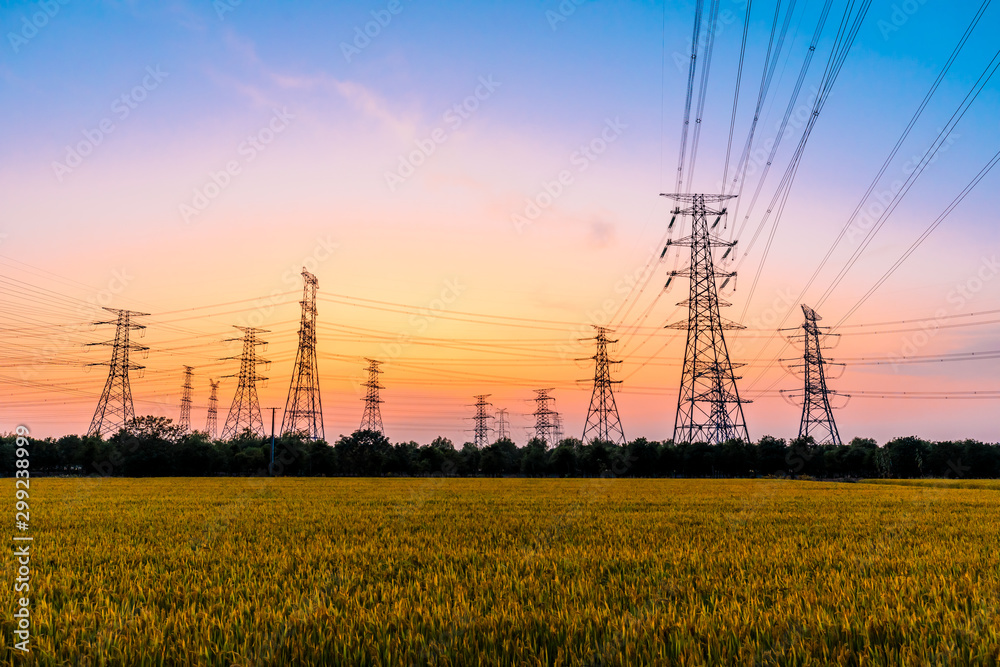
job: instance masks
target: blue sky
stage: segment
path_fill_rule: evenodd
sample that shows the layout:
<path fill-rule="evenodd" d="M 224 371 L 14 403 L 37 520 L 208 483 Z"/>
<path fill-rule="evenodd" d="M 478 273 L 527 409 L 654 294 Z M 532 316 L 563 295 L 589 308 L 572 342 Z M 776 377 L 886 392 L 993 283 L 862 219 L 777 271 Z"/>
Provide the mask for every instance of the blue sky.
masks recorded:
<path fill-rule="evenodd" d="M 326 234 L 337 238 L 343 251 L 320 278 L 329 291 L 403 304 L 424 304 L 456 275 L 469 284 L 461 311 L 582 323 L 615 292 L 615 284 L 644 263 L 663 233 L 667 209 L 657 193 L 672 189 L 680 130 L 694 2 L 429 3 L 401 0 L 388 15 L 389 2 L 218 5 L 210 2 L 10 2 L 0 12 L 0 98 L 7 122 L 0 126 L 1 255 L 48 271 L 93 289 L 105 285 L 112 270 L 128 267 L 136 277 L 115 304 L 158 312 L 264 295 Z M 976 2 L 874 2 L 810 141 L 753 301 L 745 301 L 764 244 L 758 241 L 744 260 L 730 315 L 761 319 L 778 296 L 801 286 L 848 217 L 980 4 Z M 959 310 L 946 297 L 998 247 L 996 175 L 991 175 L 851 321 L 859 323 L 931 317 L 942 307 L 952 315 L 1000 307 L 1000 289 L 991 281 Z M 837 320 L 995 153 L 1000 141 L 998 82 L 992 80 L 957 128 L 947 151 L 931 166 L 827 304 L 827 320 Z M 713 189 L 722 172 L 745 4 L 723 0 L 695 177 L 698 188 Z M 990 7 L 886 176 L 887 183 L 903 174 L 906 160 L 922 153 L 994 55 L 1000 8 Z M 886 375 L 881 367 L 850 369 L 841 386 L 873 388 L 988 386 L 990 378 L 972 364 L 939 364 Z M 774 136 L 822 5 L 799 2 L 757 138 Z M 564 169 L 574 170 L 572 156 L 614 120 L 625 128 L 525 234 L 515 233 L 509 219 Z M 892 402 L 888 411 L 857 401 L 843 416 L 847 432 L 888 437 L 913 424 L 929 436 L 950 433 L 911 401 Z M 444 113 L 473 95 L 484 77 L 499 84 L 398 191 L 386 190 L 386 173 L 444 122 Z M 775 5 L 762 1 L 752 11 L 734 152 L 746 137 Z M 619 401 L 635 432 L 666 438 L 675 397 Z M 787 406 L 763 399 L 748 408 L 752 434 L 794 435 L 798 417 Z M 236 158 L 242 173 L 190 224 L 177 213 L 220 168 Z M 845 3 L 834 2 L 796 110 L 804 119 L 811 91 L 820 80 Z M 992 328 L 942 330 L 920 353 L 991 349 Z M 677 370 L 642 367 L 655 345 L 626 355 L 623 375 L 634 373 L 640 386 L 674 390 Z M 79 167 L 58 180 L 52 165 L 105 119 L 115 126 Z M 244 162 L 237 146 L 270 123 L 277 108 L 294 119 L 254 160 Z M 753 231 L 799 137 L 797 128 L 782 145 L 747 228 Z M 894 354 L 906 341 L 896 335 L 845 341 L 849 356 Z M 141 85 L 150 68 L 167 73 L 125 119 L 115 114 L 115 100 Z M 544 369 L 519 384 L 496 380 L 498 400 L 520 401 L 530 381 L 548 387 Z M 349 388 L 330 382 L 332 419 L 348 428 L 358 407 L 333 397 Z M 348 62 L 343 49 L 367 23 L 392 17 Z M 588 392 L 566 388 L 568 423 L 583 422 Z M 507 338 L 515 332 L 454 329 L 437 322 L 440 337 Z M 149 390 L 168 404 L 180 388 L 166 369 L 176 355 L 165 358 L 162 383 Z M 675 291 L 650 311 L 649 327 L 674 319 Z M 841 247 L 807 299 L 816 298 L 853 248 Z M 966 435 L 994 439 L 992 425 L 963 404 L 973 420 Z M 223 308 L 216 319 L 189 325 L 205 335 L 229 326 Z M 396 429 L 419 439 L 432 427 L 413 417 Z M 87 411 L 83 403 L 52 429 L 72 429 Z M 24 24 L 47 10 L 45 25 L 26 38 Z M 463 385 L 447 394 L 460 412 L 458 395 L 481 393 Z M 345 354 L 352 359 L 377 353 L 360 343 Z M 680 356 L 678 341 L 663 346 L 664 360 Z M 280 403 L 286 380 L 275 381 L 269 389 Z M 750 368 L 746 384 L 773 380 Z M 401 325 L 375 320 L 370 324 L 392 333 Z M 747 338 L 745 353 L 755 358 L 759 341 Z M 294 323 L 294 297 L 283 312 Z M 565 381 L 587 371 L 571 367 Z M 330 376 L 348 376 L 331 365 Z"/>

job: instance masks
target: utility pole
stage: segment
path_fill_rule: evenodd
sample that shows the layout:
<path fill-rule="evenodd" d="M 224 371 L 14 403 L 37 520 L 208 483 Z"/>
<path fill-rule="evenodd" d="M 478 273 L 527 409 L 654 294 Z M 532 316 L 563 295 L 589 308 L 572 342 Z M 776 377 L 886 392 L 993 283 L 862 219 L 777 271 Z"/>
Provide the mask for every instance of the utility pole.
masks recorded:
<path fill-rule="evenodd" d="M 361 385 L 367 388 L 366 398 L 360 399 L 366 402 L 361 423 L 360 430 L 368 430 L 383 433 L 383 425 L 380 413 L 380 405 L 383 401 L 379 398 L 379 389 L 384 388 L 378 381 L 378 375 L 383 372 L 379 367 L 382 362 L 371 359 L 365 359 L 369 362 L 368 369 L 368 380 Z"/>
<path fill-rule="evenodd" d="M 325 438 L 316 349 L 316 336 L 317 314 L 316 299 L 318 288 L 318 279 L 303 267 L 302 274 L 304 285 L 298 347 L 281 429 L 282 433 L 305 433 L 311 440 L 320 440 Z"/>
<path fill-rule="evenodd" d="M 488 409 L 493 406 L 485 400 L 491 395 L 475 395 L 476 402 L 475 404 L 476 410 L 474 432 L 474 443 L 477 448 L 482 448 L 489 445 L 489 427 L 488 420 L 494 418 L 489 414 Z"/>
<path fill-rule="evenodd" d="M 209 380 L 211 388 L 211 392 L 208 404 L 208 409 L 206 427 L 206 431 L 214 441 L 217 437 L 218 389 L 221 381 Z"/>
<path fill-rule="evenodd" d="M 191 409 L 193 385 L 192 386 L 193 367 L 188 366 L 184 366 L 184 381 L 182 389 L 181 407 L 179 423 L 179 427 L 183 433 L 188 433 L 191 429 Z"/>
<path fill-rule="evenodd" d="M 821 341 L 821 336 L 840 336 L 829 332 L 827 327 L 820 327 L 817 323 L 821 318 L 813 309 L 804 304 L 800 304 L 806 319 L 801 327 L 802 333 L 790 336 L 791 339 L 801 339 L 804 345 L 804 352 L 800 364 L 789 364 L 789 368 L 801 368 L 804 376 L 804 387 L 802 393 L 789 393 L 785 396 L 801 398 L 803 409 L 798 438 L 812 436 L 817 444 L 843 445 L 834 419 L 830 399 L 830 395 L 843 395 L 828 389 L 826 382 L 826 368 L 833 364 L 823 356 L 823 349 L 829 349 Z"/>
<path fill-rule="evenodd" d="M 224 440 L 232 439 L 240 435 L 247 429 L 261 437 L 265 437 L 256 388 L 256 381 L 268 379 L 257 374 L 256 365 L 270 363 L 257 357 L 256 347 L 267 343 L 258 339 L 258 335 L 268 331 L 251 327 L 234 326 L 245 333 L 242 338 L 227 339 L 227 342 L 243 340 L 242 354 L 238 357 L 227 357 L 222 360 L 240 359 L 241 363 L 236 393 L 225 423 L 222 434 Z M 223 377 L 234 377 L 233 374 Z"/>
<path fill-rule="evenodd" d="M 673 246 L 691 247 L 689 268 L 670 272 L 666 285 L 676 276 L 686 276 L 690 278 L 689 298 L 677 305 L 688 305 L 688 317 L 686 321 L 669 324 L 667 328 L 686 330 L 687 336 L 673 438 L 675 443 L 698 442 L 720 444 L 733 439 L 749 440 L 742 404 L 750 401 L 740 399 L 733 370 L 741 365 L 731 363 L 723 330 L 745 328 L 740 325 L 721 318 L 720 307 L 732 305 L 719 300 L 715 278 L 724 278 L 723 288 L 737 273 L 717 270 L 714 265 L 713 248 L 727 248 L 722 260 L 731 253 L 737 242 L 723 240 L 710 234 L 708 216 L 717 216 L 710 228 L 715 229 L 727 209 L 711 210 L 706 205 L 722 202 L 734 196 L 721 194 L 666 194 L 665 196 L 688 205 L 686 209 L 675 208 L 668 229 L 672 227 L 678 215 L 691 216 L 692 228 L 690 236 L 667 242 L 660 258 Z"/>
<path fill-rule="evenodd" d="M 592 340 L 596 340 L 597 350 L 595 355 L 588 358 L 595 360 L 595 370 L 592 396 L 582 437 L 583 443 L 599 440 L 620 445 L 626 444 L 612 388 L 614 384 L 619 384 L 621 380 L 611 380 L 610 365 L 621 363 L 621 360 L 611 360 L 608 355 L 607 345 L 618 341 L 608 339 L 609 329 L 601 326 L 595 326 L 596 334 Z"/>
<path fill-rule="evenodd" d="M 88 366 L 109 365 L 109 374 L 103 391 L 87 432 L 88 436 L 100 436 L 105 433 L 113 435 L 120 430 L 130 428 L 135 420 L 134 409 L 129 380 L 129 370 L 142 370 L 144 366 L 131 364 L 129 360 L 129 351 L 145 352 L 150 348 L 130 343 L 130 332 L 134 330 L 145 330 L 145 326 L 131 322 L 133 317 L 148 316 L 146 313 L 104 307 L 104 310 L 117 314 L 117 320 L 94 322 L 95 325 L 116 325 L 115 341 L 88 344 L 113 346 L 111 361 L 88 364 Z"/>
<path fill-rule="evenodd" d="M 275 449 L 275 416 L 277 407 L 266 408 L 272 411 L 271 436 L 271 445 L 270 460 L 269 471 L 273 476 Z"/>

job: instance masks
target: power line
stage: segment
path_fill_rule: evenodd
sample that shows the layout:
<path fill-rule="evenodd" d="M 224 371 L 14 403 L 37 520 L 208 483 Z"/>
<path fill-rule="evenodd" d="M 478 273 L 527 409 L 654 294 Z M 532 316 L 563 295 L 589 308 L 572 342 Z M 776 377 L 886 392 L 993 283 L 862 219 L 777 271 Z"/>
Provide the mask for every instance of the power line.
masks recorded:
<path fill-rule="evenodd" d="M 946 208 L 924 231 L 891 266 L 843 317 L 841 321 L 846 320 L 862 306 L 915 251 L 952 212 L 994 167 L 1000 159 L 1000 151 L 993 156 L 993 157 L 953 200 Z"/>
<path fill-rule="evenodd" d="M 681 193 L 683 183 L 685 154 L 690 121 L 690 114 L 693 100 L 694 84 L 697 62 L 698 43 L 700 38 L 701 22 L 703 7 L 703 0 L 696 0 L 691 52 L 682 127 L 677 172 L 675 191 Z"/>
<path fill-rule="evenodd" d="M 728 177 L 729 165 L 733 141 L 736 117 L 737 117 L 739 94 L 740 90 L 751 14 L 752 0 L 747 0 L 746 16 L 745 16 L 736 81 L 734 92 L 732 111 L 722 182 L 724 188 Z"/>

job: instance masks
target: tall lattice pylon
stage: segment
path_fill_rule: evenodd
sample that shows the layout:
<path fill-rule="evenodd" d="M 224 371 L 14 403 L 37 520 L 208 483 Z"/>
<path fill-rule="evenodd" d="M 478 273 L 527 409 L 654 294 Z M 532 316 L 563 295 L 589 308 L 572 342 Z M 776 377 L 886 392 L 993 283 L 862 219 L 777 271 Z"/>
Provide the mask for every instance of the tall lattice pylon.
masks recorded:
<path fill-rule="evenodd" d="M 246 429 L 263 438 L 265 434 L 256 388 L 256 382 L 268 379 L 257 374 L 257 365 L 270 363 L 257 356 L 257 346 L 267 344 L 257 336 L 268 331 L 259 328 L 235 326 L 244 333 L 242 338 L 227 339 L 231 341 L 243 340 L 242 354 L 238 357 L 228 357 L 224 359 L 240 359 L 241 367 L 238 376 L 230 375 L 223 377 L 238 377 L 238 386 L 222 432 L 222 440 L 229 440 L 243 434 Z"/>
<path fill-rule="evenodd" d="M 668 241 L 661 258 L 671 246 L 686 246 L 691 248 L 689 268 L 670 272 L 667 284 L 676 276 L 690 277 L 689 298 L 677 304 L 688 307 L 687 321 L 670 324 L 667 328 L 686 329 L 687 336 L 673 437 L 675 443 L 700 442 L 718 444 L 735 439 L 750 442 L 742 407 L 746 401 L 740 399 L 733 370 L 741 365 L 731 363 L 723 331 L 729 329 L 743 329 L 741 325 L 722 319 L 719 307 L 732 305 L 719 299 L 715 278 L 725 278 L 722 287 L 737 274 L 716 269 L 713 254 L 715 248 L 727 248 L 723 260 L 732 252 L 737 241 L 725 241 L 711 234 L 707 217 L 717 216 L 711 227 L 716 227 L 727 210 L 710 210 L 706 205 L 724 202 L 734 195 L 684 194 L 666 194 L 669 198 L 688 204 L 687 208 L 676 207 L 668 228 L 672 227 L 678 215 L 691 216 L 691 235 L 680 239 Z"/>
<path fill-rule="evenodd" d="M 593 382 L 593 391 L 582 438 L 585 443 L 598 440 L 621 445 L 626 444 L 613 392 L 613 385 L 622 382 L 618 380 L 611 380 L 610 365 L 621 363 L 621 360 L 610 360 L 608 353 L 608 345 L 618 341 L 608 339 L 609 329 L 601 326 L 595 326 L 596 334 L 594 338 L 597 347 L 595 355 L 588 358 L 595 360 L 595 372 Z"/>
<path fill-rule="evenodd" d="M 489 443 L 489 439 L 490 427 L 489 420 L 494 418 L 489 411 L 492 406 L 486 399 L 491 395 L 477 395 L 475 404 L 476 412 L 474 419 L 474 445 L 479 448 L 486 447 Z"/>
<path fill-rule="evenodd" d="M 129 380 L 129 370 L 142 370 L 143 366 L 129 363 L 129 351 L 147 351 L 148 347 L 130 343 L 130 332 L 134 330 L 145 330 L 145 325 L 133 323 L 132 318 L 149 315 L 145 313 L 104 307 L 104 309 L 117 315 L 117 320 L 94 322 L 95 325 L 116 325 L 115 341 L 111 341 L 89 344 L 113 346 L 111 362 L 101 362 L 87 365 L 93 366 L 104 365 L 109 366 L 109 374 L 100 399 L 87 432 L 87 436 L 100 436 L 104 434 L 115 434 L 120 430 L 129 428 L 135 418 L 133 402 Z"/>
<path fill-rule="evenodd" d="M 380 404 L 384 401 L 380 400 L 379 390 L 384 387 L 378 383 L 378 375 L 383 372 L 379 367 L 382 362 L 371 359 L 365 359 L 369 362 L 368 369 L 368 380 L 361 385 L 366 387 L 366 396 L 362 400 L 366 402 L 361 423 L 360 430 L 369 430 L 383 433 L 383 425 L 380 410 Z"/>
<path fill-rule="evenodd" d="M 804 352 L 800 363 L 790 364 L 789 368 L 801 369 L 804 377 L 804 387 L 801 393 L 789 392 L 786 396 L 801 399 L 803 409 L 799 432 L 799 437 L 812 436 L 817 444 L 841 445 L 842 443 L 833 415 L 830 396 L 843 395 L 827 388 L 827 368 L 833 363 L 824 359 L 823 350 L 827 348 L 823 341 L 828 337 L 840 335 L 830 333 L 826 327 L 820 327 L 817 323 L 821 318 L 814 310 L 805 304 L 800 304 L 804 314 L 804 322 L 801 328 L 802 333 L 790 336 L 791 339 L 800 339 L 803 343 Z"/>
<path fill-rule="evenodd" d="M 316 348 L 316 336 L 317 314 L 316 300 L 318 289 L 318 279 L 303 267 L 302 274 L 304 286 L 298 348 L 282 422 L 281 433 L 303 433 L 312 440 L 321 440 L 325 438 Z"/>
<path fill-rule="evenodd" d="M 510 438 L 509 427 L 509 422 L 507 417 L 508 411 L 506 408 L 501 408 L 496 411 L 496 415 L 498 436 L 498 440 L 505 440 Z"/>
<path fill-rule="evenodd" d="M 218 434 L 217 424 L 218 404 L 218 389 L 221 381 L 216 381 L 210 380 L 211 391 L 208 404 L 208 409 L 206 425 L 206 431 L 213 440 L 217 438 Z"/>
<path fill-rule="evenodd" d="M 536 404 L 536 408 L 533 414 L 535 418 L 535 438 L 542 440 L 548 445 L 552 445 L 556 444 L 556 421 L 558 416 L 556 412 L 552 409 L 551 405 L 554 400 L 550 393 L 552 388 L 534 390 L 536 395 L 534 400 Z"/>
<path fill-rule="evenodd" d="M 190 366 L 184 366 L 184 380 L 182 392 L 180 416 L 178 424 L 182 432 L 186 433 L 191 430 L 191 410 L 193 386 L 192 381 L 194 368 Z"/>

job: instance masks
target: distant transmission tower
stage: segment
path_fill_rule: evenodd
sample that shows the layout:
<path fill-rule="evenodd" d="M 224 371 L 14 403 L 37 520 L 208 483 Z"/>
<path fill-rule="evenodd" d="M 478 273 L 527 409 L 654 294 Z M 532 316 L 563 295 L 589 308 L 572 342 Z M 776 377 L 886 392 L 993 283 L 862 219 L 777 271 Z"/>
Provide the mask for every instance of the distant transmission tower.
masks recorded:
<path fill-rule="evenodd" d="M 488 413 L 488 409 L 493 406 L 486 400 L 490 395 L 477 395 L 475 404 L 476 410 L 474 432 L 474 443 L 477 448 L 481 448 L 489 445 L 489 436 L 490 428 L 488 420 L 494 417 Z"/>
<path fill-rule="evenodd" d="M 535 438 L 542 440 L 548 445 L 555 445 L 556 437 L 556 421 L 558 417 L 557 413 L 552 409 L 551 404 L 554 400 L 549 394 L 551 388 L 534 390 L 536 395 L 535 399 L 536 407 L 535 412 L 531 414 L 535 417 Z"/>
<path fill-rule="evenodd" d="M 708 210 L 706 203 L 720 203 L 734 195 L 666 194 L 669 198 L 690 204 L 688 209 L 675 208 L 669 228 L 680 214 L 692 217 L 692 229 L 690 237 L 668 241 L 661 258 L 672 245 L 691 247 L 690 265 L 687 269 L 670 272 L 667 284 L 677 275 L 690 277 L 689 298 L 677 305 L 688 305 L 688 321 L 671 324 L 668 328 L 687 329 L 687 337 L 673 438 L 676 443 L 700 442 L 718 444 L 734 439 L 750 442 L 742 407 L 746 401 L 740 399 L 733 370 L 741 365 L 731 363 L 723 332 L 727 329 L 743 329 L 741 325 L 721 319 L 720 307 L 731 305 L 719 300 L 715 278 L 725 277 L 722 287 L 737 274 L 714 269 L 713 248 L 722 247 L 728 248 L 722 259 L 729 255 L 737 241 L 728 242 L 711 235 L 707 218 L 710 214 L 717 216 L 712 228 L 716 226 L 727 210 Z"/>
<path fill-rule="evenodd" d="M 214 381 L 210 380 L 211 392 L 208 404 L 208 410 L 206 426 L 206 431 L 213 440 L 217 438 L 218 390 L 221 381 Z"/>
<path fill-rule="evenodd" d="M 100 436 L 104 433 L 116 434 L 119 430 L 129 428 L 135 418 L 129 379 L 129 370 L 141 370 L 143 366 L 131 364 L 129 360 L 129 351 L 146 351 L 148 347 L 130 343 L 130 330 L 144 330 L 146 326 L 132 323 L 131 318 L 145 316 L 149 314 L 104 307 L 104 309 L 117 315 L 117 320 L 95 322 L 96 325 L 116 324 L 116 332 L 114 341 L 88 344 L 113 346 L 111 361 L 88 364 L 90 366 L 105 365 L 109 366 L 108 378 L 87 432 L 87 436 Z"/>
<path fill-rule="evenodd" d="M 184 366 L 184 380 L 179 423 L 179 427 L 184 434 L 191 430 L 191 408 L 193 387 L 192 383 L 193 371 L 193 367 L 188 366 Z"/>
<path fill-rule="evenodd" d="M 318 278 L 303 268 L 304 289 L 298 348 L 282 423 L 282 433 L 304 433 L 313 440 L 325 439 L 316 350 L 316 330 L 317 316 L 316 299 L 318 288 Z"/>
<path fill-rule="evenodd" d="M 801 394 L 795 393 L 785 394 L 802 400 L 803 410 L 798 437 L 812 436 L 817 444 L 826 444 L 841 445 L 842 441 L 835 423 L 829 397 L 840 393 L 827 389 L 826 380 L 826 367 L 832 364 L 824 359 L 821 337 L 839 335 L 829 333 L 826 327 L 819 327 L 817 323 L 821 318 L 814 310 L 804 304 L 800 304 L 806 319 L 801 328 L 803 332 L 790 338 L 801 338 L 804 344 L 804 353 L 800 364 L 791 364 L 789 368 L 802 368 L 804 377 L 804 388 Z"/>
<path fill-rule="evenodd" d="M 364 399 L 365 405 L 360 430 L 369 430 L 383 433 L 383 425 L 380 412 L 380 405 L 383 401 L 379 398 L 379 389 L 384 388 L 378 381 L 378 375 L 383 372 L 379 367 L 382 362 L 371 359 L 365 359 L 369 362 L 368 371 L 368 380 L 361 385 L 367 388 L 367 393 Z"/>
<path fill-rule="evenodd" d="M 509 426 L 507 418 L 508 409 L 503 408 L 496 410 L 496 416 L 498 427 L 498 440 L 502 440 L 509 439 Z"/>
<path fill-rule="evenodd" d="M 595 355 L 589 358 L 595 360 L 595 371 L 592 397 L 589 408 L 582 438 L 584 442 L 599 440 L 622 445 L 626 443 L 615 401 L 612 385 L 622 382 L 611 379 L 610 366 L 622 361 L 609 359 L 607 348 L 608 344 L 618 342 L 608 340 L 609 329 L 595 325 L 597 349 Z"/>
<path fill-rule="evenodd" d="M 265 434 L 256 389 L 256 381 L 268 379 L 258 375 L 256 365 L 270 363 L 257 357 L 256 347 L 267 343 L 258 339 L 258 334 L 267 333 L 265 330 L 251 327 L 235 326 L 245 334 L 242 338 L 227 339 L 231 341 L 243 340 L 242 354 L 238 357 L 228 357 L 224 359 L 240 359 L 241 366 L 238 378 L 238 386 L 222 432 L 222 440 L 230 440 L 240 435 L 248 428 L 262 438 Z M 233 374 L 223 377 L 235 377 Z"/>

